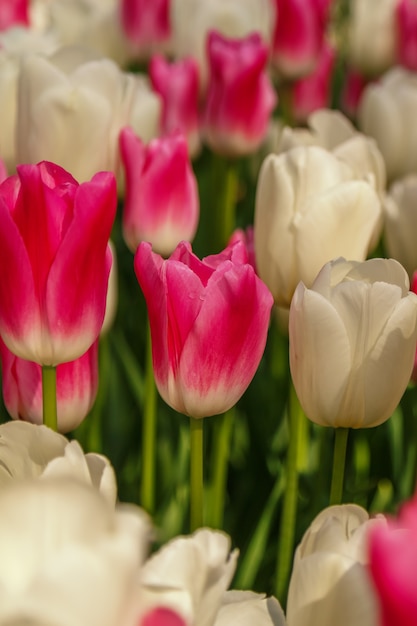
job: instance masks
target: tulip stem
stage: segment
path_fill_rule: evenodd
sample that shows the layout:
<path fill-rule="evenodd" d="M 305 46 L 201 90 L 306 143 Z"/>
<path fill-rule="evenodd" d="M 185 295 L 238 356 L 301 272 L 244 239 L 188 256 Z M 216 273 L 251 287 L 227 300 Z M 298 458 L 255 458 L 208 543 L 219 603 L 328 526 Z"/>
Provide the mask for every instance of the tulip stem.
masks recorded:
<path fill-rule="evenodd" d="M 142 430 L 142 463 L 141 486 L 140 494 L 142 507 L 150 514 L 154 513 L 155 499 L 155 452 L 156 430 L 156 417 L 157 397 L 152 358 L 152 345 L 149 321 L 148 319 L 147 326 L 146 359 L 145 390 L 144 408 Z"/>
<path fill-rule="evenodd" d="M 279 538 L 276 580 L 276 594 L 281 603 L 283 603 L 286 595 L 293 554 L 293 549 L 295 537 L 295 529 L 297 508 L 298 488 L 298 450 L 301 419 L 304 419 L 304 414 L 300 404 L 292 382 L 290 383 L 289 403 L 289 442 L 287 454 L 286 475 L 286 480 L 281 521 Z"/>
<path fill-rule="evenodd" d="M 238 178 L 237 160 L 227 159 L 219 155 L 213 154 L 213 186 L 217 189 L 216 215 L 210 219 L 211 229 L 210 252 L 223 250 L 227 244 L 232 233 L 235 227 L 236 215 L 236 203 L 239 179 Z"/>
<path fill-rule="evenodd" d="M 330 505 L 341 504 L 343 497 L 343 488 L 346 456 L 347 444 L 349 429 L 347 428 L 335 428 L 335 435 L 333 465 L 332 478 L 330 494 Z"/>
<path fill-rule="evenodd" d="M 203 419 L 197 419 L 190 416 L 190 531 L 193 532 L 198 528 L 203 526 L 203 433 Z"/>
<path fill-rule="evenodd" d="M 42 365 L 42 387 L 43 409 L 43 423 L 48 427 L 54 431 L 58 431 L 57 408 L 57 394 L 56 371 L 56 366 L 50 366 Z"/>
<path fill-rule="evenodd" d="M 222 528 L 223 524 L 227 473 L 229 457 L 230 440 L 232 431 L 234 412 L 234 407 L 224 414 L 216 418 L 213 448 L 212 469 L 213 467 L 213 480 L 210 503 L 210 508 L 207 512 L 208 517 L 207 522 L 211 528 Z"/>

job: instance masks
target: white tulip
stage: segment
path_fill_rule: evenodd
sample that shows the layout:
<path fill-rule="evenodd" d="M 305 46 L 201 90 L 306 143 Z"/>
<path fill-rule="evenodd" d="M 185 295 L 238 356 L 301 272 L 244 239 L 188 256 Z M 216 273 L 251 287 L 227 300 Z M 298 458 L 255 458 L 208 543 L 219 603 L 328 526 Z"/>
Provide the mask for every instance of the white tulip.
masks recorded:
<path fill-rule="evenodd" d="M 323 426 L 360 428 L 378 426 L 391 416 L 407 386 L 413 367 L 417 338 L 417 296 L 409 291 L 409 279 L 403 267 L 393 259 L 372 259 L 362 263 L 338 259 L 325 264 L 309 290 L 302 282 L 298 285 L 291 304 L 289 321 L 290 365 L 294 385 L 301 404 L 308 418 L 314 422 Z"/>
<path fill-rule="evenodd" d="M 348 47 L 347 51 L 349 62 L 363 74 L 372 75 L 378 75 L 385 71 L 395 62 L 396 46 L 396 30 L 395 13 L 397 0 L 351 0 L 349 8 L 348 31 Z"/>
<path fill-rule="evenodd" d="M 374 233 L 381 216 L 381 203 L 373 185 L 366 180 L 357 179 L 351 167 L 323 148 L 315 146 L 293 148 L 279 155 L 269 154 L 262 165 L 258 180 L 255 209 L 254 228 L 254 237 L 257 269 L 260 276 L 270 289 L 277 305 L 289 307 L 294 291 L 300 279 L 309 287 L 323 265 L 330 260 L 339 256 L 360 260 L 365 260 Z"/>
<path fill-rule="evenodd" d="M 367 570 L 368 558 L 366 540 L 367 534 L 372 526 L 385 523 L 381 518 L 370 520 L 367 511 L 356 505 L 349 504 L 325 508 L 313 521 L 296 550 L 290 583 L 287 604 L 287 626 L 366 626 L 378 626 L 378 617 L 377 602 Z"/>
<path fill-rule="evenodd" d="M 365 89 L 358 108 L 358 121 L 360 129 L 365 133 L 375 139 L 384 158 L 388 179 L 392 181 L 411 173 L 417 173 L 417 135 L 414 122 L 417 105 L 417 78 L 415 74 L 402 68 L 396 67 L 387 72 L 378 83 L 371 83 Z"/>
<path fill-rule="evenodd" d="M 78 442 L 74 441 L 70 442 L 63 436 L 44 426 L 21 421 L 13 421 L 0 425 L 0 483 L 1 489 L 10 482 L 23 479 L 62 476 L 71 477 L 93 486 L 104 495 L 110 504 L 114 505 L 117 491 L 116 480 L 113 468 L 107 458 L 101 455 L 93 453 L 84 454 Z"/>
<path fill-rule="evenodd" d="M 408 176 L 395 182 L 390 188 L 384 203 L 385 213 L 385 221 L 384 238 L 387 251 L 390 257 L 395 258 L 404 266 L 408 273 L 410 280 L 417 267 L 417 248 L 416 244 L 417 222 L 417 173 Z"/>
<path fill-rule="evenodd" d="M 136 611 L 136 577 L 148 547 L 149 537 L 149 522 L 147 517 L 138 507 L 115 509 L 92 487 L 73 480 L 52 478 L 44 480 L 11 481 L 0 490 L 0 506 L 3 513 L 0 517 L 0 624 L 25 623 L 60 626 L 133 626 L 139 623 L 134 617 Z"/>

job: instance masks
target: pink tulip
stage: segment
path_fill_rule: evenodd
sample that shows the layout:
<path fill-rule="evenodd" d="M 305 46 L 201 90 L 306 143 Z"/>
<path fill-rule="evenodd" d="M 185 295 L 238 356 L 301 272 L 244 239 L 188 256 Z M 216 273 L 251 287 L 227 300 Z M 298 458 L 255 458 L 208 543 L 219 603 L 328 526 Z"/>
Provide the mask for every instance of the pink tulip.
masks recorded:
<path fill-rule="evenodd" d="M 397 61 L 411 71 L 417 71 L 417 5 L 415 0 L 399 0 L 396 9 L 397 43 Z"/>
<path fill-rule="evenodd" d="M 254 152 L 264 139 L 268 129 L 271 113 L 277 101 L 276 95 L 266 71 L 268 51 L 259 34 L 255 33 L 242 39 L 227 39 L 213 30 L 208 37 L 208 51 L 210 74 L 202 120 L 203 131 L 206 142 L 214 151 L 230 156 L 244 155 Z"/>
<path fill-rule="evenodd" d="M 246 262 L 250 264 L 256 272 L 256 265 L 254 243 L 254 231 L 253 226 L 249 226 L 244 230 L 239 228 L 234 231 L 230 237 L 228 244 L 230 247 L 240 241 L 243 244 L 246 251 L 247 257 Z"/>
<path fill-rule="evenodd" d="M 29 0 L 0 0 L 0 31 L 4 31 L 14 26 L 29 26 Z"/>
<path fill-rule="evenodd" d="M 364 90 L 370 81 L 364 76 L 356 71 L 351 69 L 347 69 L 341 96 L 341 107 L 344 112 L 351 117 L 355 118 L 360 101 Z"/>
<path fill-rule="evenodd" d="M 169 256 L 181 240 L 192 240 L 197 229 L 199 214 L 199 202 L 197 182 L 189 160 L 186 141 L 183 135 L 178 133 L 168 137 L 152 140 L 146 147 L 130 128 L 124 128 L 120 135 L 121 156 L 126 175 L 126 193 L 123 214 L 123 235 L 128 246 L 134 253 L 141 241 L 149 241 L 157 252 L 165 256 Z"/>
<path fill-rule="evenodd" d="M 221 253 L 201 260 L 194 255 L 189 244 L 181 242 L 168 260 L 164 260 L 152 251 L 150 244 L 142 243 L 137 250 L 134 263 L 136 275 L 147 302 L 151 331 L 154 373 L 158 390 L 165 401 L 176 410 L 196 418 L 204 417 L 225 412 L 237 402 L 251 381 L 259 364 L 266 342 L 272 299 L 269 290 L 256 275 L 251 265 L 245 262 L 246 252 L 240 243 L 230 246 Z"/>
<path fill-rule="evenodd" d="M 149 67 L 149 73 L 153 88 L 162 98 L 162 110 L 161 131 L 164 136 L 180 130 L 187 138 L 190 156 L 194 156 L 200 151 L 199 120 L 198 104 L 199 94 L 199 73 L 197 61 L 191 57 L 186 58 L 170 63 L 163 56 L 155 55 L 151 60 Z"/>
<path fill-rule="evenodd" d="M 317 63 L 323 46 L 328 16 L 329 6 L 332 0 L 275 0 L 277 8 L 277 18 L 273 37 L 272 52 L 272 63 L 283 76 L 292 79 L 304 76 L 311 72 Z"/>
<path fill-rule="evenodd" d="M 305 122 L 310 114 L 319 109 L 324 108 L 329 108 L 331 103 L 332 83 L 332 79 L 335 56 L 335 49 L 325 42 L 316 66 L 312 73 L 307 76 L 296 81 L 293 86 L 293 111 L 295 119 L 301 122 Z"/>
<path fill-rule="evenodd" d="M 417 583 L 416 574 L 417 552 L 417 494 L 403 506 L 397 519 L 388 520 L 387 526 L 379 525 L 374 527 L 369 536 L 370 570 L 379 600 L 381 619 L 380 626 L 414 626 L 417 622 Z"/>
<path fill-rule="evenodd" d="M 86 353 L 74 361 L 57 365 L 57 396 L 58 430 L 62 432 L 67 432 L 77 427 L 84 419 L 92 407 L 97 393 L 98 381 L 98 340 L 96 340 Z M 2 367 L 2 379 L 3 397 L 6 408 L 12 418 L 39 424 L 43 424 L 42 379 L 42 370 L 39 364 L 15 356 L 0 339 L 0 355 Z"/>
<path fill-rule="evenodd" d="M 168 39 L 171 33 L 170 14 L 170 0 L 120 0 L 120 12 L 121 24 L 125 34 L 136 49 L 141 53 L 148 54 L 160 44 Z"/>
<path fill-rule="evenodd" d="M 186 626 L 186 623 L 183 618 L 171 609 L 167 607 L 157 607 L 149 612 L 141 619 L 140 626 Z"/>
<path fill-rule="evenodd" d="M 4 270 L 0 275 L 0 333 L 8 348 L 18 356 L 47 366 L 74 360 L 87 351 L 99 334 L 104 318 L 108 277 L 111 264 L 111 253 L 108 242 L 115 215 L 117 200 L 114 174 L 107 172 L 98 173 L 88 182 L 79 185 L 67 171 L 52 163 L 44 161 L 36 165 L 22 165 L 17 167 L 17 174 L 6 179 L 0 186 L 0 262 Z"/>

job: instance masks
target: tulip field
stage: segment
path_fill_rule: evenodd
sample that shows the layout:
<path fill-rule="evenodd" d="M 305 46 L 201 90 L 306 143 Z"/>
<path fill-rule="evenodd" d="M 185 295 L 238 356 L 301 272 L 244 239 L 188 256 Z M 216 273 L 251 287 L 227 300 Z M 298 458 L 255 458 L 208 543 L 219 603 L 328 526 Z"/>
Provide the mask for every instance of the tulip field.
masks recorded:
<path fill-rule="evenodd" d="M 410 0 L 95 0 L 0 0 L 0 365 L 0 626 L 407 626 L 417 624 L 417 201 L 417 3 Z"/>

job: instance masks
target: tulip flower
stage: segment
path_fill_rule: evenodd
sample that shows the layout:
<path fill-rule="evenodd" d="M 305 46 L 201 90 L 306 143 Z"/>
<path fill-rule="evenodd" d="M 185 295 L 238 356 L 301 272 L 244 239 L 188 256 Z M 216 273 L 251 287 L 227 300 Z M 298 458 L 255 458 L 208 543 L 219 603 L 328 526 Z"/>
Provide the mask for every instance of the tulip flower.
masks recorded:
<path fill-rule="evenodd" d="M 47 366 L 74 360 L 86 352 L 98 336 L 104 319 L 108 279 L 111 265 L 111 253 L 108 242 L 116 210 L 116 186 L 113 174 L 106 172 L 98 173 L 88 182 L 79 185 L 69 173 L 53 163 L 43 162 L 36 165 L 19 165 L 17 175 L 8 178 L 0 186 L 0 259 L 7 272 L 3 272 L 0 279 L 0 332 L 5 345 L 19 357 Z"/>
<path fill-rule="evenodd" d="M 295 147 L 279 155 L 271 154 L 264 160 L 258 179 L 254 223 L 256 263 L 259 275 L 269 287 L 277 305 L 288 307 L 297 284 L 301 280 L 309 287 L 324 264 L 339 255 L 358 260 L 365 260 L 381 214 L 381 202 L 370 180 L 363 180 L 357 175 L 349 164 L 323 148 L 315 145 Z"/>
<path fill-rule="evenodd" d="M 365 88 L 358 110 L 358 123 L 361 131 L 375 139 L 385 161 L 388 178 L 390 182 L 410 174 L 417 173 L 417 140 L 414 122 L 414 117 L 417 104 L 417 83 L 415 74 L 397 66 L 385 74 L 378 83 L 371 83 Z"/>
<path fill-rule="evenodd" d="M 349 16 L 347 24 L 347 53 L 349 64 L 363 75 L 371 77 L 379 76 L 395 63 L 397 38 L 396 34 L 395 13 L 398 0 L 351 0 L 350 5 Z"/>
<path fill-rule="evenodd" d="M 121 24 L 125 34 L 139 55 L 146 57 L 157 47 L 159 47 L 169 39 L 171 33 L 170 14 L 170 8 L 171 0 L 121 0 L 119 4 Z"/>
<path fill-rule="evenodd" d="M 14 26 L 29 26 L 29 0 L 0 0 L 0 31 L 6 30 Z"/>
<path fill-rule="evenodd" d="M 331 98 L 332 76 L 336 53 L 333 47 L 326 43 L 323 46 L 314 71 L 305 77 L 298 80 L 293 84 L 293 112 L 295 119 L 301 122 L 305 122 L 308 117 L 313 111 L 330 106 Z"/>
<path fill-rule="evenodd" d="M 190 163 L 185 137 L 179 133 L 163 138 L 152 140 L 146 147 L 130 128 L 124 128 L 120 136 L 121 157 L 126 173 L 126 193 L 123 212 L 123 235 L 128 246 L 134 253 L 141 241 L 147 241 L 151 243 L 155 251 L 165 256 L 169 256 L 181 240 L 192 240 L 197 229 L 199 214 L 199 202 L 197 182 Z"/>
<path fill-rule="evenodd" d="M 413 71 L 417 71 L 417 6 L 414 0 L 398 0 L 396 7 L 396 23 L 398 35 L 397 42 L 397 59 L 399 63 L 408 69 Z"/>
<path fill-rule="evenodd" d="M 283 612 L 276 599 L 251 592 L 227 591 L 237 564 L 237 550 L 230 552 L 230 538 L 223 533 L 204 528 L 188 536 L 176 537 L 149 558 L 141 570 L 142 590 L 142 603 L 146 606 L 166 606 L 183 617 L 186 623 L 198 626 L 224 626 L 231 624 L 265 626 L 284 626 L 285 621 Z"/>
<path fill-rule="evenodd" d="M 187 138 L 190 157 L 196 156 L 200 150 L 199 113 L 198 107 L 199 83 L 198 66 L 196 60 L 190 57 L 169 63 L 162 56 L 156 55 L 150 60 L 149 73 L 153 88 L 162 98 L 161 131 L 163 135 L 169 135 L 176 131 L 181 131 Z"/>
<path fill-rule="evenodd" d="M 277 100 L 276 95 L 266 71 L 268 51 L 267 47 L 256 33 L 239 40 L 226 38 L 213 30 L 209 35 L 207 44 L 210 72 L 208 87 L 202 117 L 202 132 L 205 140 L 212 150 L 228 156 L 241 156 L 255 151 L 264 139 L 268 130 L 270 117 Z"/>
<path fill-rule="evenodd" d="M 383 518 L 370 519 L 368 513 L 358 505 L 348 504 L 340 506 L 332 506 L 325 509 L 314 519 L 296 550 L 290 583 L 287 604 L 287 626 L 309 626 L 338 624 L 338 626 L 378 626 L 377 602 L 368 571 L 367 538 L 373 530 L 377 531 L 385 527 Z"/>
<path fill-rule="evenodd" d="M 7 515 L 2 515 L 0 522 L 0 544 L 2 555 L 0 566 L 0 623 L 19 624 L 28 623 L 62 626 L 135 626 L 140 624 L 137 606 L 137 576 L 148 549 L 150 534 L 149 518 L 138 508 L 132 505 L 122 508 L 111 507 L 96 489 L 77 480 L 62 476 L 37 480 L 11 481 L 1 489 L 0 504 Z"/>
<path fill-rule="evenodd" d="M 275 0 L 277 11 L 277 16 L 272 46 L 272 62 L 275 68 L 285 77 L 293 79 L 305 76 L 314 70 L 320 56 L 323 45 L 328 16 L 329 6 L 332 0 Z"/>
<path fill-rule="evenodd" d="M 402 506 L 397 518 L 388 518 L 386 525 L 373 528 L 369 536 L 369 549 L 370 571 L 377 594 L 380 611 L 380 626 L 415 626 L 417 618 L 417 589 L 415 573 L 415 565 L 417 558 L 417 498 L 415 494 L 411 499 Z"/>
<path fill-rule="evenodd" d="M 417 337 L 417 296 L 409 291 L 409 279 L 403 267 L 393 259 L 372 259 L 362 263 L 338 259 L 325 265 L 309 290 L 302 282 L 298 285 L 291 304 L 289 321 L 290 367 L 295 389 L 307 417 L 317 424 L 339 428 L 360 428 L 377 426 L 390 418 L 409 382 L 415 356 Z"/>
<path fill-rule="evenodd" d="M 190 245 L 181 242 L 167 261 L 154 253 L 148 243 L 141 243 L 135 255 L 135 272 L 146 299 L 151 328 L 153 361 L 156 384 L 163 399 L 176 410 L 196 418 L 222 413 L 232 407 L 244 392 L 254 375 L 264 350 L 272 304 L 271 294 L 249 264 L 240 260 L 247 255 L 242 244 L 236 244 L 220 254 L 200 260 L 192 253 Z"/>
<path fill-rule="evenodd" d="M 96 397 L 98 385 L 98 340 L 96 340 L 86 353 L 74 361 L 57 365 L 57 393 L 58 431 L 67 432 L 76 428 L 84 419 L 92 407 Z M 0 339 L 0 355 L 2 367 L 2 386 L 4 403 L 8 412 L 13 419 L 27 421 L 39 424 L 43 424 L 42 376 L 41 365 L 15 356 Z"/>
<path fill-rule="evenodd" d="M 117 489 L 115 473 L 108 459 L 102 455 L 94 453 L 85 454 L 77 441 L 70 441 L 60 434 L 44 426 L 21 421 L 11 421 L 0 425 L 0 491 L 11 481 L 17 481 L 58 477 L 66 477 L 75 479 L 95 488 L 104 496 L 110 505 L 114 507 L 116 501 Z"/>
<path fill-rule="evenodd" d="M 201 95 L 205 93 L 208 79 L 208 63 L 206 45 L 209 32 L 214 30 L 223 36 L 238 39 L 246 37 L 252 33 L 258 33 L 265 44 L 269 46 L 275 21 L 275 6 L 271 0 L 209 0 L 173 0 L 171 6 L 172 31 L 173 39 L 173 54 L 175 58 L 191 57 L 196 59 L 199 69 Z"/>
<path fill-rule="evenodd" d="M 407 271 L 410 279 L 417 268 L 417 251 L 416 247 L 415 234 L 417 227 L 417 173 L 408 176 L 393 183 L 389 190 L 384 202 L 385 215 L 384 230 L 384 239 L 386 248 L 389 256 L 399 261 Z"/>

